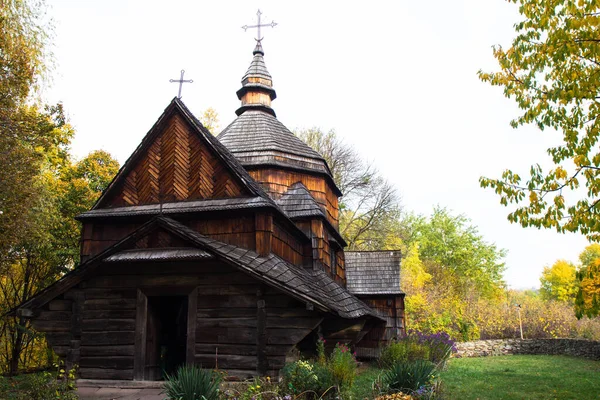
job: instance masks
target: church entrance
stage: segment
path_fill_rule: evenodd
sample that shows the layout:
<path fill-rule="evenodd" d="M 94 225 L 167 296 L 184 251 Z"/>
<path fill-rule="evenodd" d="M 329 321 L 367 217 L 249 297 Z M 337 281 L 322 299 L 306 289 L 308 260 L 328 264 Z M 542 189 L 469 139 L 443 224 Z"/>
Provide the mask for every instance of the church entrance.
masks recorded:
<path fill-rule="evenodd" d="M 147 305 L 146 342 L 145 380 L 163 380 L 166 374 L 173 375 L 179 367 L 186 363 L 186 353 L 188 318 L 188 296 L 147 296 Z"/>

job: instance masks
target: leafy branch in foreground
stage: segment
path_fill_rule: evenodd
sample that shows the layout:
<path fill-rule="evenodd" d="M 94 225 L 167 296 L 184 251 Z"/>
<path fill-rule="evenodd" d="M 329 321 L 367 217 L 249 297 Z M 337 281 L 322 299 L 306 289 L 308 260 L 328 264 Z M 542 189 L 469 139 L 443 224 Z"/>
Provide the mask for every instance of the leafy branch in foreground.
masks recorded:
<path fill-rule="evenodd" d="M 510 0 L 519 5 L 519 12 L 525 18 L 515 25 L 516 35 L 510 48 L 494 47 L 494 55 L 500 65 L 500 71 L 490 73 L 479 71 L 479 79 L 492 85 L 503 87 L 505 96 L 515 100 L 523 113 L 510 123 L 514 128 L 532 123 L 541 130 L 548 129 L 562 133 L 562 143 L 547 150 L 555 166 L 546 172 L 538 163 L 532 166 L 527 179 L 510 170 L 506 170 L 499 179 L 480 177 L 481 187 L 494 189 L 503 205 L 516 204 L 517 208 L 508 215 L 508 220 L 522 225 L 555 229 L 559 232 L 580 232 L 592 240 L 600 240 L 600 147 L 599 143 L 600 125 L 597 118 L 600 111 L 600 86 L 598 82 L 600 75 L 600 3 L 594 0 L 573 1 L 569 0 L 546 1 L 542 0 Z"/>

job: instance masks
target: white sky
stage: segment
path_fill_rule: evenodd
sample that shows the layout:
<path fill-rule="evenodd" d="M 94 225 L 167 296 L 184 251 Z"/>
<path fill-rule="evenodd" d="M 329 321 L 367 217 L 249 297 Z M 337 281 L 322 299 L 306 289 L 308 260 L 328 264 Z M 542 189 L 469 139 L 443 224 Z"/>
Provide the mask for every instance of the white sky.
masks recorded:
<path fill-rule="evenodd" d="M 199 117 L 208 106 L 218 111 L 222 129 L 234 119 L 239 103 L 235 94 L 252 57 L 255 32 L 244 32 L 240 26 L 254 23 L 258 7 L 263 11 L 263 22 L 277 21 L 277 27 L 264 29 L 265 62 L 273 78 L 278 97 L 273 104 L 279 120 L 291 129 L 316 126 L 326 130 L 333 129 L 367 159 L 373 160 L 385 177 L 398 188 L 405 209 L 429 215 L 436 203 L 469 217 L 486 240 L 508 250 L 506 280 L 512 288 L 537 287 L 542 268 L 560 258 L 575 261 L 588 242 L 580 235 L 560 235 L 548 230 L 524 229 L 505 220 L 508 212 L 491 191 L 479 188 L 479 176 L 498 177 L 506 167 L 525 175 L 532 163 L 547 160 L 545 148 L 561 139 L 559 135 L 530 128 L 511 129 L 508 122 L 519 113 L 513 102 L 503 97 L 502 90 L 478 81 L 477 70 L 497 70 L 491 47 L 495 44 L 510 45 L 514 23 L 520 19 L 515 6 L 503 0 L 356 1 L 207 1 L 47 0 L 56 26 L 55 53 L 57 64 L 54 83 L 47 96 L 50 101 L 62 101 L 77 132 L 72 149 L 79 158 L 96 149 L 106 149 L 123 164 L 177 92 L 177 85 L 169 83 L 169 78 L 178 79 L 180 69 L 186 69 L 186 78 L 195 81 L 183 87 L 183 102 Z"/>

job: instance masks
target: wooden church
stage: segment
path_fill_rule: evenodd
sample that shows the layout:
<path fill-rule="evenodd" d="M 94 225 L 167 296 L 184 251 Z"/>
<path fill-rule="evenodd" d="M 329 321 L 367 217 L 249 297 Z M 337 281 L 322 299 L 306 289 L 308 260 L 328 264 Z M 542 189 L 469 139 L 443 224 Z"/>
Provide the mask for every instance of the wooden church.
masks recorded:
<path fill-rule="evenodd" d="M 276 117 L 270 102 L 277 97 L 264 62 L 260 40 L 237 95 L 242 102 L 235 119 L 217 138 L 210 134 L 178 98 L 174 98 L 94 206 L 76 218 L 82 223 L 81 244 L 81 265 L 19 307 L 16 312 L 31 319 L 34 327 L 45 334 L 54 351 L 69 363 L 78 365 L 81 379 L 158 380 L 186 362 L 226 371 L 229 376 L 243 378 L 254 375 L 276 375 L 288 356 L 313 349 L 318 336 L 330 343 L 345 342 L 358 349 L 374 348 L 404 331 L 403 298 L 399 282 L 400 256 L 398 252 L 344 252 L 345 242 L 338 230 L 338 200 L 341 194 L 323 157 L 295 136 Z"/>

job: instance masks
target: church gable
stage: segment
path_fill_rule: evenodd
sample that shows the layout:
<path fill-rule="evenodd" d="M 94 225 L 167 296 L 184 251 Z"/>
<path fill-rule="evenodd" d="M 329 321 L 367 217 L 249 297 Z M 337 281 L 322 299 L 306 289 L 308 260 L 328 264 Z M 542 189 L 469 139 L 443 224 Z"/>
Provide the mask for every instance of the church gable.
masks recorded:
<path fill-rule="evenodd" d="M 174 100 L 157 123 L 146 136 L 138 148 L 127 162 L 94 208 L 107 208 L 192 200 L 239 197 L 250 194 L 247 189 L 211 144 L 206 132 L 201 132 L 189 122 L 188 117 L 178 110 L 179 100 Z"/>

